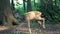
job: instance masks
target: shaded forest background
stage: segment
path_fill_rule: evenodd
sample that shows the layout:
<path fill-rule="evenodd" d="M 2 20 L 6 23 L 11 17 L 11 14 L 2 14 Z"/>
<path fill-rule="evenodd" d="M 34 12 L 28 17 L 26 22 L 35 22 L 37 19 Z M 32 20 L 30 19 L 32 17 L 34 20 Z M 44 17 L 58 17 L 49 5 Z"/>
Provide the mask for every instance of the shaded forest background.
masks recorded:
<path fill-rule="evenodd" d="M 41 11 L 43 13 L 42 16 L 43 17 L 46 19 L 46 22 L 44 23 L 49 24 L 57 24 L 58 23 L 59 25 L 60 21 L 60 0 L 19 0 L 21 1 L 17 0 L 0 0 L 0 25 L 3 25 L 1 24 L 6 25 L 12 25 L 12 22 L 17 22 L 16 18 L 14 16 L 15 13 L 19 13 L 19 15 L 21 15 L 27 12 L 32 11 Z"/>

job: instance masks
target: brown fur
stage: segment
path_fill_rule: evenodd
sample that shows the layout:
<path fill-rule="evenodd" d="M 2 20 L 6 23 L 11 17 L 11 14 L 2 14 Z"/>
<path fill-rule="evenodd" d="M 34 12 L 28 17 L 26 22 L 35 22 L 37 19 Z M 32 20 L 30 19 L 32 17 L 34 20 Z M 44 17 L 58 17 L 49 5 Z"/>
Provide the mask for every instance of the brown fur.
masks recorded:
<path fill-rule="evenodd" d="M 45 19 L 41 17 L 42 13 L 43 12 L 37 11 L 31 11 L 26 13 L 25 12 L 26 18 L 26 20 L 29 21 L 33 19 L 40 20 L 44 21 L 43 24 L 43 28 L 45 28 L 45 23 L 44 25 L 45 20 Z M 38 21 L 39 24 L 42 25 L 42 22 Z"/>
<path fill-rule="evenodd" d="M 42 13 L 38 11 L 31 11 L 27 13 L 26 14 L 26 19 L 29 20 L 36 19 L 41 16 Z"/>

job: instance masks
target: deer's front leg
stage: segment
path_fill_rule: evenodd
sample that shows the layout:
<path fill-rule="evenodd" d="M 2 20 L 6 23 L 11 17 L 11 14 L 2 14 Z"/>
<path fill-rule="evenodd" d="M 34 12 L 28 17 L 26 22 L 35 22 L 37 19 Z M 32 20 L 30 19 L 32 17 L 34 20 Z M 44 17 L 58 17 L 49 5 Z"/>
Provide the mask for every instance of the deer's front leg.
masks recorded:
<path fill-rule="evenodd" d="M 30 24 L 30 20 L 27 20 L 28 22 L 29 34 L 31 34 Z"/>

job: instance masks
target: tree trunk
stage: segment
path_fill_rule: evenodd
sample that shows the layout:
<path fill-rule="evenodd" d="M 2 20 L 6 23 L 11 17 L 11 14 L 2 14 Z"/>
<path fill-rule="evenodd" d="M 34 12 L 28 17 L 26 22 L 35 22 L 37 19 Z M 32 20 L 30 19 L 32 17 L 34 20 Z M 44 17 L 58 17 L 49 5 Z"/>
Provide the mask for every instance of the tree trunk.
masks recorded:
<path fill-rule="evenodd" d="M 57 0 L 55 0 L 55 6 L 57 6 Z"/>
<path fill-rule="evenodd" d="M 10 5 L 10 0 L 0 0 L 1 5 L 0 3 L 1 7 L 0 5 L 0 12 L 3 12 L 1 13 L 2 17 L 1 15 L 2 19 L 3 23 L 2 21 L 3 25 L 10 26 L 12 26 L 12 22 L 17 22 L 17 21 L 14 17 L 11 10 Z"/>
<path fill-rule="evenodd" d="M 44 0 L 40 0 L 40 6 L 44 6 Z"/>
<path fill-rule="evenodd" d="M 25 4 L 25 0 L 23 0 L 23 5 L 25 11 L 26 9 Z"/>
<path fill-rule="evenodd" d="M 31 0 L 27 0 L 27 11 L 31 11 L 32 9 L 31 4 Z"/>
<path fill-rule="evenodd" d="M 35 0 L 34 1 L 34 7 L 35 5 Z"/>
<path fill-rule="evenodd" d="M 14 10 L 15 10 L 14 5 L 14 0 L 11 0 L 12 4 L 11 2 L 11 9 Z"/>

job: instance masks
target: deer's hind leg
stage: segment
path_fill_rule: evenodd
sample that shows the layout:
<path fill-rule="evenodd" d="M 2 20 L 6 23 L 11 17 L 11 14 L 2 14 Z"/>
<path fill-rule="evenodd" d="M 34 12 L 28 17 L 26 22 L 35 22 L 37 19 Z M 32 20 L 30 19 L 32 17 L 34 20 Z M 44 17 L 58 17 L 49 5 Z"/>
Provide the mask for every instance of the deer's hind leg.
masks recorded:
<path fill-rule="evenodd" d="M 45 19 L 40 17 L 36 19 L 39 20 L 38 23 L 43 26 L 44 29 L 45 27 Z M 43 22 L 40 21 L 41 19 Z"/>

